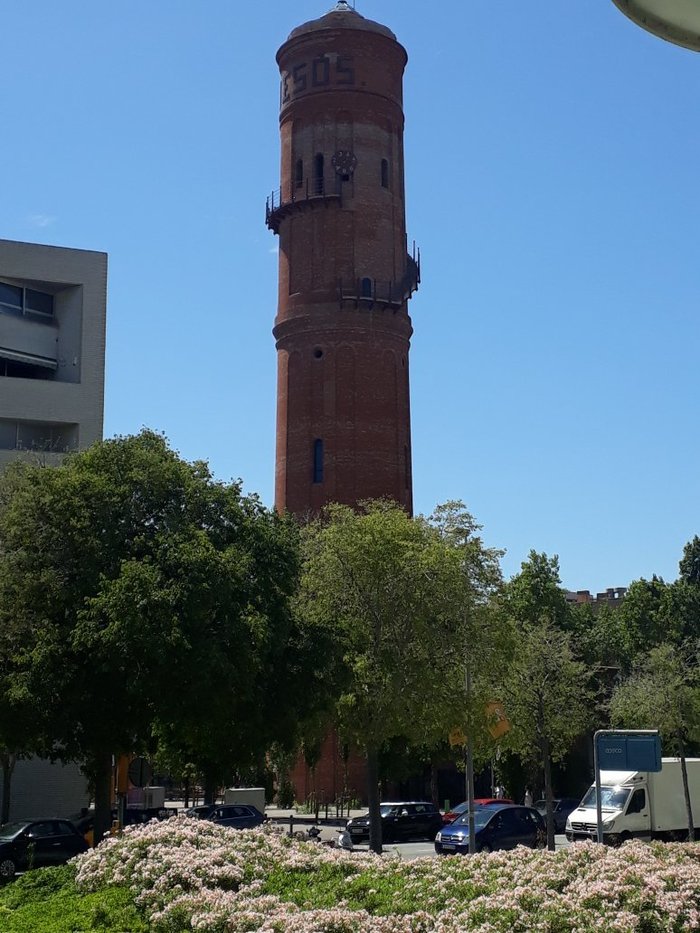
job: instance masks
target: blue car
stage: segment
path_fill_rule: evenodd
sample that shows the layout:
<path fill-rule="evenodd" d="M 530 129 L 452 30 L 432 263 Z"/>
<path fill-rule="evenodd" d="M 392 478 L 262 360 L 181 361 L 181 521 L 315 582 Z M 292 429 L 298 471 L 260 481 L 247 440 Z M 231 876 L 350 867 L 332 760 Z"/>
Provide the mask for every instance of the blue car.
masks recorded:
<path fill-rule="evenodd" d="M 546 832 L 544 823 L 540 814 L 533 808 L 516 805 L 492 806 L 474 809 L 476 848 L 478 852 L 489 852 L 501 849 L 511 849 L 521 845 L 532 848 L 541 847 L 544 843 Z M 439 854 L 469 854 L 469 813 L 464 813 L 453 822 L 442 829 L 435 838 L 435 851 Z"/>

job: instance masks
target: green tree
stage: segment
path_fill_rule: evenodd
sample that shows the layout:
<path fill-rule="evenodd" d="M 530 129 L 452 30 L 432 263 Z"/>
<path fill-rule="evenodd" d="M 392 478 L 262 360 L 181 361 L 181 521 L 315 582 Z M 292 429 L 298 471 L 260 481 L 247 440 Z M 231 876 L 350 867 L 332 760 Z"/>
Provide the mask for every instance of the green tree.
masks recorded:
<path fill-rule="evenodd" d="M 571 608 L 567 601 L 565 592 L 561 586 L 558 556 L 549 557 L 545 554 L 531 550 L 526 561 L 522 562 L 520 572 L 505 584 L 502 597 L 502 603 L 508 616 L 519 624 L 538 624 L 543 618 L 562 629 L 567 630 L 571 628 Z"/>
<path fill-rule="evenodd" d="M 616 614 L 616 620 L 622 634 L 623 648 L 622 667 L 627 673 L 638 656 L 648 653 L 651 649 L 667 641 L 678 642 L 681 635 L 679 620 L 669 615 L 669 585 L 662 579 L 654 575 L 650 580 L 640 579 L 632 582 Z"/>
<path fill-rule="evenodd" d="M 379 754 L 381 747 L 400 736 L 412 745 L 430 745 L 446 735 L 458 715 L 463 716 L 464 693 L 454 695 L 455 669 L 463 671 L 465 600 L 471 599 L 464 550 L 450 545 L 442 532 L 423 518 L 412 519 L 396 504 L 381 501 L 364 503 L 357 511 L 338 505 L 329 506 L 323 518 L 307 527 L 305 538 L 305 561 L 300 599 L 305 613 L 330 632 L 336 651 L 338 693 L 337 712 L 342 733 L 365 750 L 367 761 L 371 849 L 381 852 L 381 824 L 379 814 Z M 481 560 L 486 560 L 479 545 L 474 547 Z"/>
<path fill-rule="evenodd" d="M 694 586 L 700 586 L 700 538 L 696 535 L 692 540 L 685 545 L 682 559 L 680 560 L 679 565 L 680 578 L 681 580 Z"/>
<path fill-rule="evenodd" d="M 552 812 L 551 762 L 562 760 L 575 741 L 587 728 L 590 722 L 593 697 L 589 684 L 590 672 L 586 665 L 576 658 L 572 645 L 572 637 L 545 618 L 541 621 L 520 626 L 518 646 L 511 664 L 504 673 L 502 688 L 503 702 L 512 727 L 504 743 L 525 761 L 535 764 L 542 769 L 547 807 L 547 845 L 554 851 L 554 828 Z"/>
<path fill-rule="evenodd" d="M 664 742 L 676 747 L 680 761 L 690 840 L 694 841 L 694 822 L 688 786 L 686 763 L 686 741 L 700 741 L 700 645 L 696 642 L 687 642 L 681 646 L 664 644 L 651 649 L 646 656 L 639 657 L 632 672 L 616 689 L 611 699 L 610 710 L 612 727 L 658 729 Z"/>
<path fill-rule="evenodd" d="M 239 484 L 215 483 L 204 463 L 186 463 L 153 431 L 103 442 L 51 469 L 20 465 L 0 478 L 0 624 L 13 634 L 3 645 L 5 669 L 15 703 L 35 713 L 45 746 L 57 757 L 81 760 L 95 788 L 97 836 L 109 822 L 111 755 L 168 745 L 215 782 L 236 764 L 247 763 L 278 733 L 294 724 L 294 703 L 308 701 L 303 688 L 293 695 L 296 670 L 287 662 L 290 646 L 301 639 L 288 606 L 298 574 L 297 532 L 292 524 L 265 510 L 255 498 L 242 496 Z"/>

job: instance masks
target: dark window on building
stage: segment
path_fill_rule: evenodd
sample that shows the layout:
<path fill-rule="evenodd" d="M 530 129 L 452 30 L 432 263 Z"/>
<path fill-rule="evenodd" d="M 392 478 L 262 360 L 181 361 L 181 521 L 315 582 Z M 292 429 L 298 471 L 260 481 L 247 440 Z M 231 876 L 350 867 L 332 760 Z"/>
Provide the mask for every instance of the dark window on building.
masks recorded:
<path fill-rule="evenodd" d="M 17 423 L 13 421 L 4 421 L 0 420 L 0 450 L 15 450 L 17 446 Z"/>
<path fill-rule="evenodd" d="M 303 183 L 303 161 L 301 158 L 296 161 L 295 170 L 295 187 L 298 188 L 302 187 Z"/>
<path fill-rule="evenodd" d="M 55 369 L 39 365 L 34 365 L 28 362 L 24 362 L 5 359 L 0 356 L 0 377 L 7 376 L 17 378 L 33 379 L 52 380 L 55 378 Z"/>
<path fill-rule="evenodd" d="M 0 282 L 0 313 L 4 313 L 30 317 L 36 320 L 47 321 L 53 320 L 53 313 L 54 299 L 53 295 Z"/>
<path fill-rule="evenodd" d="M 12 313 L 20 315 L 23 313 L 23 289 L 18 287 L 0 283 L 0 308 L 6 313 Z"/>
<path fill-rule="evenodd" d="M 371 298 L 373 291 L 373 283 L 371 278 L 366 277 L 361 280 L 361 298 Z"/>
<path fill-rule="evenodd" d="M 315 439 L 313 447 L 313 484 L 319 484 L 323 482 L 324 460 L 323 441 L 320 439 Z"/>
<path fill-rule="evenodd" d="M 314 162 L 314 189 L 316 194 L 323 194 L 324 190 L 324 157 L 322 153 L 318 153 L 315 157 Z"/>
<path fill-rule="evenodd" d="M 381 165 L 381 183 L 382 187 L 387 188 L 389 187 L 389 165 L 388 160 L 382 158 Z"/>

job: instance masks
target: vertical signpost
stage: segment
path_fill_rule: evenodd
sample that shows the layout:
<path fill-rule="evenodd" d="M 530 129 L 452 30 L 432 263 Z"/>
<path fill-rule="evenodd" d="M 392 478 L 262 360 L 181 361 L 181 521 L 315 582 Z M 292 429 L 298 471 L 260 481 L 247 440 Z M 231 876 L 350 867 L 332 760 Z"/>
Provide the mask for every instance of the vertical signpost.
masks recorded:
<path fill-rule="evenodd" d="M 658 730 L 598 730 L 594 736 L 594 762 L 596 797 L 597 835 L 597 843 L 603 843 L 601 789 L 601 771 L 633 771 L 658 772 L 662 769 L 660 737 Z"/>

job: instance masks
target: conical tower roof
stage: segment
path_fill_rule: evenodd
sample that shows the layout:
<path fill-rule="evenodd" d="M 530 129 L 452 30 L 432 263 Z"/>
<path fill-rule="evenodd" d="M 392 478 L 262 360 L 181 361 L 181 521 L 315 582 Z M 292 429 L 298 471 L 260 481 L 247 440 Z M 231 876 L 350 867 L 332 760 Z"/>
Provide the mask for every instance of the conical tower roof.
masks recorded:
<path fill-rule="evenodd" d="M 334 8 L 320 18 L 309 21 L 297 27 L 290 33 L 288 41 L 306 34 L 328 29 L 347 29 L 362 30 L 377 33 L 396 40 L 396 36 L 388 27 L 362 16 L 345 0 L 339 0 Z"/>

